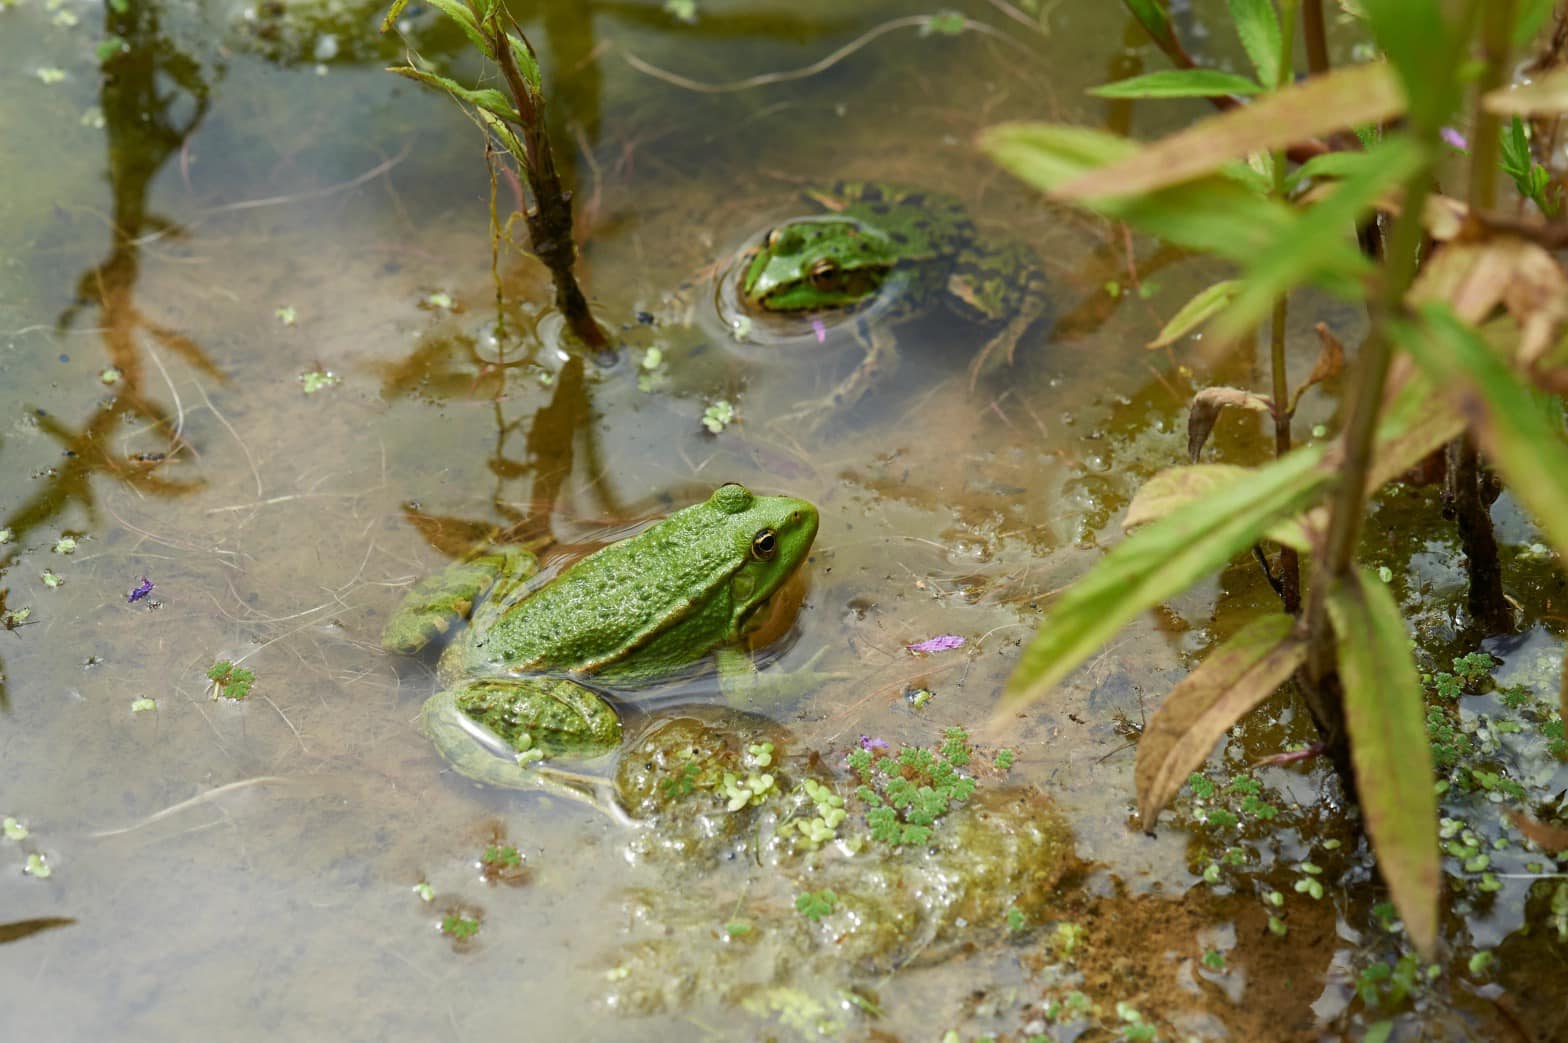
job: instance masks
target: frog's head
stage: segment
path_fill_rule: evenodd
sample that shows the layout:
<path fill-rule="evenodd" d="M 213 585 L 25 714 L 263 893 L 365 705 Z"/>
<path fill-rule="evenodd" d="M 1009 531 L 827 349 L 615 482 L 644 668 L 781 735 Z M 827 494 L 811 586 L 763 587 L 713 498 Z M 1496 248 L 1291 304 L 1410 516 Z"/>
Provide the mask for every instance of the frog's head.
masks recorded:
<path fill-rule="evenodd" d="M 741 294 L 751 306 L 770 311 L 811 311 L 853 306 L 875 295 L 898 260 L 895 244 L 887 235 L 856 221 L 837 216 L 796 220 L 771 230 L 749 260 L 741 278 Z"/>
<path fill-rule="evenodd" d="M 804 500 L 782 496 L 757 496 L 741 485 L 732 483 L 719 487 L 706 504 L 722 521 L 722 525 L 731 540 L 734 559 L 738 563 L 729 580 L 734 627 L 738 628 L 788 579 L 805 560 L 818 529 L 819 517 L 815 506 Z"/>

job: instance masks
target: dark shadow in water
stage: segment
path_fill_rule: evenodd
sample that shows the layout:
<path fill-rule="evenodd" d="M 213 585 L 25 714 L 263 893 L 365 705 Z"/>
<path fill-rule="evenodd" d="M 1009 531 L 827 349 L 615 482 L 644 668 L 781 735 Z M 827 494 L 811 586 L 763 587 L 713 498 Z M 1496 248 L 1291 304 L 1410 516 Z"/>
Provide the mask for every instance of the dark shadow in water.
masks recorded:
<path fill-rule="evenodd" d="M 121 12 L 106 4 L 106 38 L 124 40 L 124 46 L 104 62 L 100 103 L 105 121 L 109 180 L 113 194 L 113 240 L 108 258 L 79 277 L 75 298 L 56 321 L 59 334 L 69 330 L 85 310 L 96 309 L 96 328 L 118 377 L 111 396 L 75 429 L 41 410 L 31 411 L 39 427 L 63 446 L 62 462 L 50 470 L 38 492 L 0 522 L 14 532 L 8 555 L 0 559 L 0 576 L 14 563 L 30 532 L 45 525 L 74 501 L 96 519 L 93 477 L 101 474 L 143 493 L 169 496 L 190 494 L 204 483 L 164 478 L 156 472 L 184 448 L 179 417 L 172 417 L 149 397 L 143 337 L 177 355 L 203 373 L 221 382 L 224 377 L 196 342 L 141 312 L 134 299 L 141 241 L 145 235 L 177 236 L 179 227 L 147 210 L 150 186 L 157 172 L 180 151 L 209 108 L 209 85 L 202 64 L 178 48 L 161 30 L 156 5 L 131 3 Z M 118 455 L 109 447 L 130 425 L 167 434 L 163 450 Z M 0 670 L 0 710 L 9 709 Z M 150 345 L 145 350 L 159 369 L 162 365 Z"/>
<path fill-rule="evenodd" d="M 32 919 L 0 924 L 0 944 L 16 941 L 47 930 L 72 925 L 77 921 L 72 917 L 41 917 Z"/>

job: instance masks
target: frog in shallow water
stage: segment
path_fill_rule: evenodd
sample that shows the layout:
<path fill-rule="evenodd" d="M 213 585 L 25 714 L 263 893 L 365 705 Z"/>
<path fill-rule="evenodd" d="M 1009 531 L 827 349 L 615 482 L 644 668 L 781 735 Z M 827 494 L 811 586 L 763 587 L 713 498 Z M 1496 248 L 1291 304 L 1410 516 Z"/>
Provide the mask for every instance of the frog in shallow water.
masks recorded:
<path fill-rule="evenodd" d="M 460 774 L 509 788 L 551 788 L 540 772 L 526 769 L 518 761 L 548 753 L 588 757 L 613 751 L 621 741 L 621 721 L 613 705 L 580 679 L 615 683 L 617 687 L 647 685 L 676 675 L 717 651 L 733 650 L 760 608 L 804 562 L 819 525 L 815 506 L 797 498 L 756 495 L 738 484 L 726 484 L 705 500 L 581 559 L 541 586 L 527 584 L 538 568 L 534 556 L 516 548 L 474 555 L 415 585 L 386 626 L 381 641 L 388 650 L 415 654 L 466 616 L 471 623 L 446 649 L 437 665 L 441 690 L 424 705 L 425 724 L 440 752 Z M 582 787 L 568 785 L 569 796 L 582 797 Z"/>
<path fill-rule="evenodd" d="M 964 318 L 1000 328 L 975 355 L 970 367 L 971 387 L 990 358 L 1000 351 L 1010 364 L 1020 337 L 1045 314 L 1048 306 L 1037 256 L 1021 243 L 982 241 L 963 206 L 951 196 L 882 184 L 839 182 L 830 189 L 806 193 L 824 212 L 773 227 L 745 260 L 738 292 L 748 307 L 758 311 L 808 313 L 857 308 L 894 294 L 887 313 L 863 333 L 867 357 L 818 407 L 830 410 L 853 406 L 894 367 L 897 346 L 884 327 L 925 311 L 939 301 Z"/>

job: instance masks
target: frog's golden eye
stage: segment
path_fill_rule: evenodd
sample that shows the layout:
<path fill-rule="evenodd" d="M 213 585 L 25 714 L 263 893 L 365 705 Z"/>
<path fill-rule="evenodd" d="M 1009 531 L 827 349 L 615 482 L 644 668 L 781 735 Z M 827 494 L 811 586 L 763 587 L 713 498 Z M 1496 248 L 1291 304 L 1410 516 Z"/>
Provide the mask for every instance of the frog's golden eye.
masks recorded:
<path fill-rule="evenodd" d="M 808 279 L 814 288 L 821 291 L 831 290 L 835 285 L 839 272 L 839 268 L 836 262 L 829 258 L 823 258 L 814 263 L 808 271 Z"/>
<path fill-rule="evenodd" d="M 778 549 L 776 533 L 772 528 L 765 528 L 756 533 L 751 542 L 751 555 L 757 560 L 766 562 L 771 560 L 776 556 Z"/>

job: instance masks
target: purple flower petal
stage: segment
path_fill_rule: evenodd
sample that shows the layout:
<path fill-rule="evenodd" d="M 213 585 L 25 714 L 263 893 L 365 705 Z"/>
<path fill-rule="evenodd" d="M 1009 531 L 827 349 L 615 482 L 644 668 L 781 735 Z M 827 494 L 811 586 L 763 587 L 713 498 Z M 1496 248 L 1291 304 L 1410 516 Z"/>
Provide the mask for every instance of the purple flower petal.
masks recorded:
<path fill-rule="evenodd" d="M 810 321 L 811 327 L 819 344 L 824 343 L 826 338 L 826 331 L 825 326 L 821 319 L 817 317 L 813 317 Z"/>
<path fill-rule="evenodd" d="M 128 602 L 133 603 L 149 595 L 155 586 L 147 577 L 143 576 L 139 584 L 130 591 L 128 597 Z"/>
<path fill-rule="evenodd" d="M 860 735 L 858 742 L 861 749 L 868 751 L 879 749 L 885 750 L 889 749 L 889 744 L 885 741 L 879 738 L 875 738 L 864 735 Z"/>
<path fill-rule="evenodd" d="M 1440 133 L 1442 139 L 1452 147 L 1460 151 L 1468 151 L 1468 143 L 1462 134 L 1457 130 L 1451 127 L 1442 127 Z"/>
<path fill-rule="evenodd" d="M 919 653 L 936 653 L 960 648 L 965 644 L 965 640 L 962 636 L 948 634 L 936 636 L 915 644 L 905 645 L 909 651 Z"/>

